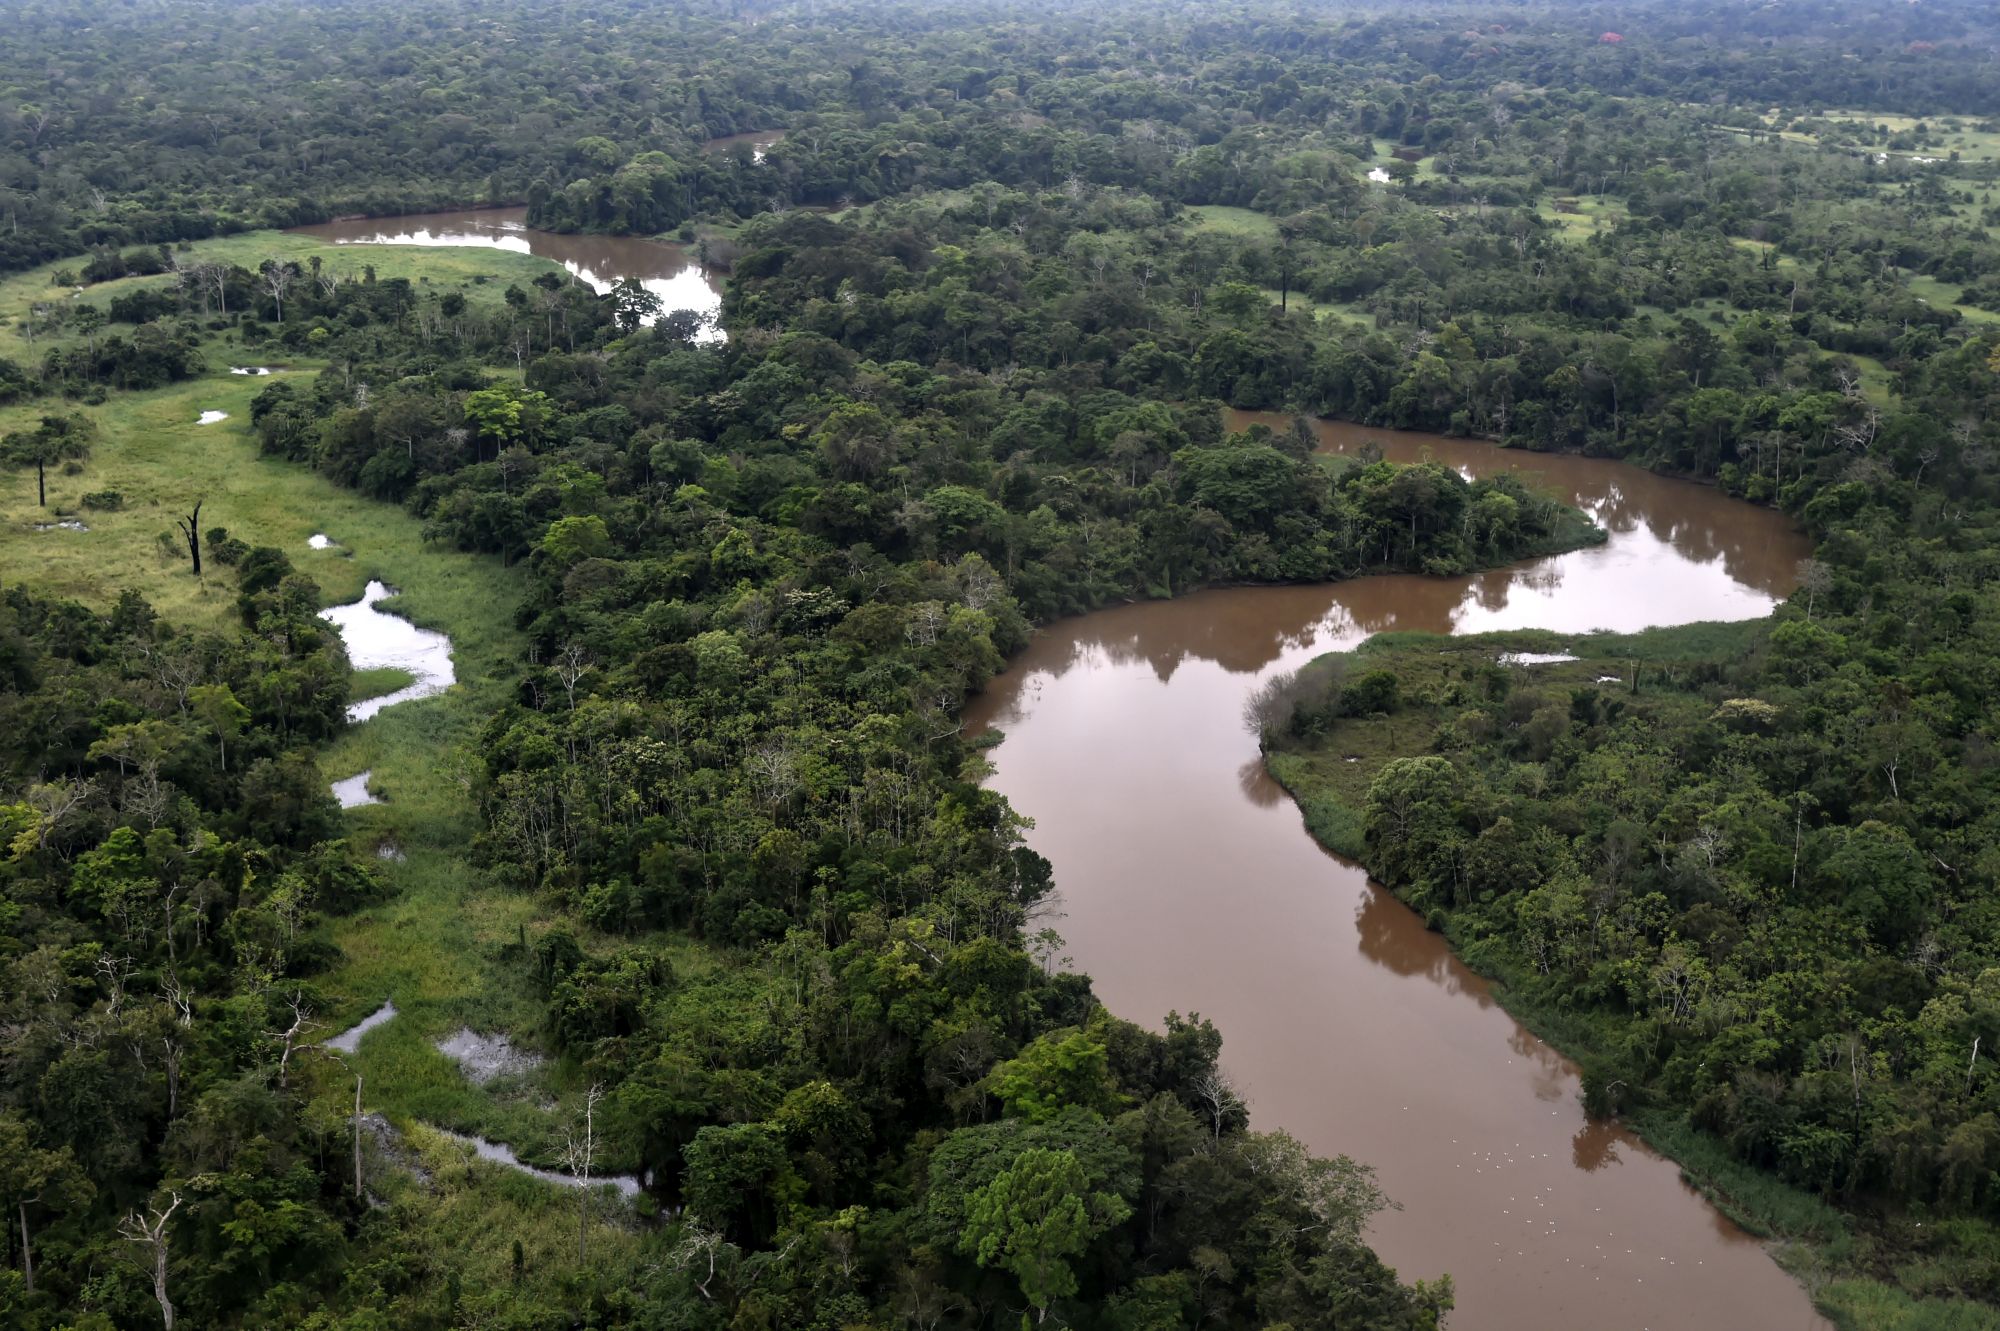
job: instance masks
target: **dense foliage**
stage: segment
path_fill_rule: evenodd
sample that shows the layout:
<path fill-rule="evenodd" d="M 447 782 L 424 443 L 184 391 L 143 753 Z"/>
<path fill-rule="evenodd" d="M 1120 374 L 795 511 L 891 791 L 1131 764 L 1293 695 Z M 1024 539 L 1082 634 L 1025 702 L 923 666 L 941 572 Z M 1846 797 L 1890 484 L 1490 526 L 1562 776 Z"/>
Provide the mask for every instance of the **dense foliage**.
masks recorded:
<path fill-rule="evenodd" d="M 319 1002 L 310 979 L 328 961 L 317 913 L 350 908 L 378 890 L 373 875 L 344 850 L 336 808 L 314 759 L 313 744 L 342 725 L 349 669 L 337 635 L 315 616 L 320 593 L 273 549 L 245 551 L 242 608 L 255 629 L 234 638 L 177 631 L 129 593 L 107 614 L 9 588 L 0 607 L 0 696 L 10 799 L 0 810 L 8 849 L 0 870 L 0 1052 L 0 1175 L 14 1264 L 0 1279 L 0 1304 L 10 1325 L 47 1325 L 50 1313 L 87 1304 L 125 1324 L 156 1315 L 144 1284 L 90 1273 L 124 1266 L 114 1223 L 166 1176 L 184 1201 L 174 1243 L 200 1273 L 177 1291 L 196 1311 L 234 1305 L 244 1283 L 267 1286 L 316 1267 L 339 1228 L 324 1207 L 326 1149 L 284 1091 L 301 1019 Z"/>
<path fill-rule="evenodd" d="M 1614 6 L 1489 14 L 1458 4 L 1383 7 L 1101 6 L 1067 10 L 946 5 L 813 6 L 743 19 L 731 5 L 373 3 L 305 7 L 230 0 L 184 0 L 167 11 L 106 0 L 27 0 L 10 8 L 0 56 L 0 270 L 108 247 L 166 243 L 232 230 L 453 203 L 533 201 L 546 221 L 658 231 L 702 210 L 887 197 L 920 182 L 1054 184 L 1069 174 L 1161 190 L 1191 202 L 1249 202 L 1259 163 L 1285 142 L 1242 139 L 1245 126 L 1382 134 L 1435 151 L 1480 132 L 1465 111 L 1501 82 L 1696 103 L 1887 105 L 1917 113 L 1995 114 L 1994 81 L 1976 6 L 1744 9 L 1718 4 L 1650 8 L 1641 16 Z M 701 151 L 711 137 L 780 126 L 801 132 L 768 172 Z"/>
<path fill-rule="evenodd" d="M 1042 925 L 1056 869 L 1028 849 L 955 714 L 1042 619 L 1213 583 L 1464 571 L 1595 539 L 1580 517 L 1508 480 L 1313 456 L 1308 425 L 1230 432 L 1218 405 L 1340 417 L 1625 457 L 1785 507 L 1820 541 L 1805 590 L 1748 649 L 1675 647 L 1624 689 L 1543 686 L 1454 653 L 1306 679 L 1269 717 L 1272 746 L 1295 756 L 1416 710 L 1432 737 L 1347 798 L 1374 868 L 1533 1004 L 1579 1019 L 1593 1107 L 1681 1112 L 1745 1162 L 1880 1217 L 1894 1253 L 1943 1255 L 1926 1287 L 2000 1298 L 1987 1225 L 2000 1205 L 1993 951 L 1996 344 L 1965 312 L 1993 304 L 1992 161 L 1919 163 L 1944 137 L 1995 133 L 1991 18 L 1973 6 L 1278 9 L 675 6 L 22 2 L 0 33 L 0 270 L 59 260 L 0 363 L 0 404 L 32 403 L 0 449 L 21 480 L 106 447 L 75 409 L 207 374 L 222 338 L 319 370 L 266 388 L 251 413 L 262 450 L 419 516 L 431 540 L 514 568 L 528 652 L 479 736 L 472 871 L 537 912 L 499 958 L 542 1019 L 530 1039 L 591 1088 L 606 1161 L 646 1181 L 611 1226 L 640 1246 L 628 1288 L 592 1281 L 591 1255 L 486 1287 L 405 1208 L 350 1174 L 346 1075 L 303 1049 L 332 949 L 320 918 L 376 897 L 395 876 L 346 844 L 311 753 L 341 726 L 349 675 L 311 585 L 250 533 L 204 533 L 239 588 L 240 635 L 190 634 L 129 596 L 105 613 L 11 589 L 0 612 L 7 855 L 0 867 L 0 1203 L 10 1210 L 0 1316 L 27 1327 L 149 1326 L 170 1298 L 195 1326 L 736 1326 L 1435 1327 L 1451 1291 L 1399 1285 L 1360 1236 L 1381 1199 L 1364 1168 L 1253 1130 L 1218 1070 L 1219 1033 L 1193 1016 L 1152 1033 L 1103 1012 Z M 681 233 L 730 274 L 722 342 L 628 288 L 603 299 L 553 273 L 484 297 L 282 259 L 244 266 L 190 242 L 341 213 L 508 200 L 554 229 Z M 783 127 L 761 161 L 715 136 Z"/>

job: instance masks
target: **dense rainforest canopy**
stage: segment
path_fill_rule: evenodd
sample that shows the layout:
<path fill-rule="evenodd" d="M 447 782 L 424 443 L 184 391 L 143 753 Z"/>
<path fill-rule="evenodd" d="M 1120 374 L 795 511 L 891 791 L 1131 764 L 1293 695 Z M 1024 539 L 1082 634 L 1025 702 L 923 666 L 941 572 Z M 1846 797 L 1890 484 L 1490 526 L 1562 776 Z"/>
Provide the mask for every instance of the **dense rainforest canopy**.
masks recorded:
<path fill-rule="evenodd" d="M 1315 454 L 1309 426 L 1228 433 L 1220 406 L 1333 416 L 1627 459 L 1784 509 L 1819 543 L 1794 601 L 1719 648 L 1665 652 L 1620 695 L 1395 654 L 1305 676 L 1262 717 L 1277 768 L 1419 710 L 1397 758 L 1339 778 L 1364 861 L 1574 1040 L 1594 1112 L 1650 1112 L 1852 1218 L 1825 1268 L 1912 1297 L 2000 1302 L 2000 1073 L 2000 927 L 1995 921 L 1996 402 L 2000 402 L 2000 91 L 1991 14 L 1976 6 L 1095 6 L 22 2 L 0 39 L 1 460 L 30 502 L 157 445 L 159 396 L 268 361 L 289 371 L 246 387 L 247 487 L 333 486 L 394 508 L 506 597 L 463 607 L 504 650 L 409 732 L 431 764 L 398 841 L 335 807 L 319 765 L 370 691 L 321 617 L 322 588 L 254 526 L 98 485 L 65 520 L 159 507 L 162 540 L 118 552 L 100 604 L 50 593 L 28 546 L 1 547 L 0 1202 L 7 1214 L 0 1320 L 23 1327 L 554 1327 L 1438 1327 L 1452 1286 L 1400 1283 L 1364 1243 L 1382 1197 L 1366 1167 L 1255 1124 L 1223 1073 L 1223 1034 L 1196 1015 L 1105 1012 L 1049 927 L 1060 869 L 1031 850 L 957 714 L 1039 621 L 1212 584 L 1462 572 L 1601 540 L 1581 515 L 1511 479 Z M 516 203 L 542 228 L 675 237 L 727 278 L 720 327 L 545 270 L 497 269 L 454 287 L 400 258 L 360 272 L 269 230 L 347 213 Z M 355 1078 L 320 1042 L 387 996 L 405 1008 L 456 983 L 450 1014 L 551 1060 L 490 1093 L 414 1038 Z M 630 1183 L 623 1198 L 471 1173 L 439 1131 L 495 1136 L 537 1166 Z M 500 936 L 468 950 L 396 915 L 396 941 L 348 923 L 415 897 Z M 782 129 L 759 153 L 711 139 Z"/>

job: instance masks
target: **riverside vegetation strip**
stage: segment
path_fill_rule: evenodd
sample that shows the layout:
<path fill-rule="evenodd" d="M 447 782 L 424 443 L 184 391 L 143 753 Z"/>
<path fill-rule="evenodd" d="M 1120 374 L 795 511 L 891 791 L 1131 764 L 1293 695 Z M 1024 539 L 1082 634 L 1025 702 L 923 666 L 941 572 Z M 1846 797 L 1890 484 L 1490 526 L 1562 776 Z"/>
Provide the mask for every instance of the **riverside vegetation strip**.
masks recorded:
<path fill-rule="evenodd" d="M 1332 851 L 1361 861 L 1443 930 L 1472 965 L 1499 980 L 1509 1008 L 1583 1062 L 1585 1103 L 1625 1114 L 1734 1217 L 1757 1232 L 1797 1242 L 1790 1260 L 1814 1276 L 1823 1304 L 1851 1324 L 1987 1326 L 1991 1314 L 1971 1303 L 1923 1305 L 1857 1275 L 1894 1270 L 1906 1285 L 1951 1286 L 1984 1242 L 1978 1233 L 1879 1210 L 1845 1214 L 1821 1199 L 1877 1167 L 1889 1148 L 1868 1136 L 1939 1132 L 1934 1097 L 1966 1094 L 1977 1060 L 1960 1036 L 1966 999 L 1946 986 L 1934 996 L 1876 994 L 1912 941 L 1951 947 L 1959 910 L 1976 909 L 1923 866 L 1898 820 L 1807 830 L 1804 809 L 1843 797 L 1880 813 L 1895 798 L 1892 770 L 1858 771 L 1873 738 L 1893 768 L 1905 736 L 1885 730 L 1882 714 L 1805 720 L 1843 687 L 1799 654 L 1818 626 L 1796 599 L 1777 623 L 1701 624 L 1629 634 L 1383 635 L 1278 682 L 1260 701 L 1267 766 L 1299 803 L 1309 830 Z M 1829 1052 L 1822 1098 L 1810 1098 L 1813 1071 L 1791 1084 L 1740 1076 L 1737 1042 L 1754 1038 L 1848 1050 L 1852 1058 L 1835 1097 Z M 1850 933 L 1843 966 L 1817 975 L 1794 964 L 1808 937 L 1831 930 Z M 1864 1020 L 1893 1053 L 1860 1075 L 1858 1045 L 1835 1034 Z M 1769 764 L 1790 761 L 1819 769 L 1790 808 L 1769 787 L 1801 779 Z M 1803 1150 L 1818 1113 L 1840 1144 L 1814 1159 Z M 1529 669 L 1510 663 L 1526 651 L 1567 657 Z M 1539 859 L 1533 871 L 1505 864 L 1511 854 Z M 1767 894 L 1771 904 L 1755 912 L 1744 898 Z"/>

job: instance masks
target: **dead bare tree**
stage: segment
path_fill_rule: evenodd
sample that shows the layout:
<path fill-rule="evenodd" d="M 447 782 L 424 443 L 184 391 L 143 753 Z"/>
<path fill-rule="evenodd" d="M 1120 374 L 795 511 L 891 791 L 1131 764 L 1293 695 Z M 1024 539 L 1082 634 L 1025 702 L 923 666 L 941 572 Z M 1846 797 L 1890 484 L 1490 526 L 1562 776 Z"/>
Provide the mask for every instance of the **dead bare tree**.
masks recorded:
<path fill-rule="evenodd" d="M 299 275 L 297 269 L 291 264 L 275 260 L 269 260 L 260 268 L 265 290 L 272 296 L 276 304 L 278 322 L 283 323 L 283 300 Z"/>
<path fill-rule="evenodd" d="M 575 693 L 580 680 L 591 669 L 591 660 L 588 652 L 581 644 L 572 641 L 567 643 L 558 655 L 553 667 L 566 692 L 569 710 L 575 711 Z"/>
<path fill-rule="evenodd" d="M 363 1161 L 361 1139 L 363 1077 L 357 1073 L 355 1079 L 354 1107 L 352 1121 L 352 1141 L 355 1196 L 359 1199 L 364 1198 Z"/>
<path fill-rule="evenodd" d="M 281 1088 L 287 1086 L 289 1058 L 304 1041 L 302 1037 L 309 1031 L 316 1029 L 319 1024 L 311 1020 L 313 1009 L 304 1002 L 300 993 L 295 990 L 288 1001 L 293 1018 L 291 1026 L 277 1035 L 282 1042 L 279 1083 Z"/>
<path fill-rule="evenodd" d="M 587 1089 L 580 1135 L 574 1127 L 567 1135 L 563 1151 L 566 1166 L 576 1181 L 579 1195 L 579 1262 L 587 1261 L 587 1232 L 591 1195 L 591 1176 L 595 1157 L 594 1113 L 604 1094 L 601 1084 L 594 1083 Z"/>
<path fill-rule="evenodd" d="M 193 573 L 197 578 L 201 577 L 202 569 L 199 522 L 199 517 L 203 501 L 197 500 L 191 513 L 185 517 L 176 519 L 176 525 L 182 533 L 190 552 Z"/>
<path fill-rule="evenodd" d="M 226 297 L 229 274 L 229 267 L 224 263 L 208 263 L 200 266 L 197 271 L 208 288 L 214 292 L 217 300 L 219 315 L 227 317 Z"/>
<path fill-rule="evenodd" d="M 51 838 L 75 815 L 96 789 L 92 782 L 58 781 L 34 785 L 28 792 L 27 801 L 39 814 L 36 830 L 36 850 L 46 849 Z"/>
<path fill-rule="evenodd" d="M 168 1190 L 169 1203 L 164 1208 L 154 1205 L 148 1213 L 132 1212 L 119 1225 L 118 1232 L 125 1240 L 140 1245 L 152 1259 L 155 1297 L 161 1309 L 165 1331 L 173 1331 L 176 1315 L 167 1289 L 167 1271 L 170 1252 L 169 1224 L 182 1199 L 177 1190 Z"/>
<path fill-rule="evenodd" d="M 169 1103 L 169 1120 L 177 1118 L 181 1068 L 186 1046 L 176 1037 L 169 1035 L 161 1037 L 163 1067 L 166 1074 Z"/>
<path fill-rule="evenodd" d="M 1833 582 L 1832 572 L 1829 567 L 1820 561 L 1808 558 L 1800 564 L 1800 589 L 1807 594 L 1807 611 L 1809 623 L 1813 618 L 1817 596 L 1830 592 Z"/>
<path fill-rule="evenodd" d="M 100 955 L 96 960 L 95 969 L 104 979 L 107 991 L 107 1016 L 116 1016 L 123 1003 L 127 978 L 134 963 L 130 956 L 118 957 Z"/>
<path fill-rule="evenodd" d="M 682 1270 L 707 1268 L 695 1281 L 697 1291 L 705 1300 L 713 1302 L 714 1298 L 708 1287 L 716 1275 L 718 1263 L 722 1255 L 730 1246 L 721 1234 L 696 1225 L 689 1227 L 683 1240 L 673 1251 L 671 1259 L 676 1267 Z"/>
<path fill-rule="evenodd" d="M 1227 1073 L 1218 1066 L 1213 1066 L 1192 1087 L 1204 1113 L 1210 1119 L 1213 1137 L 1217 1142 L 1230 1116 L 1241 1103 L 1241 1099 Z"/>

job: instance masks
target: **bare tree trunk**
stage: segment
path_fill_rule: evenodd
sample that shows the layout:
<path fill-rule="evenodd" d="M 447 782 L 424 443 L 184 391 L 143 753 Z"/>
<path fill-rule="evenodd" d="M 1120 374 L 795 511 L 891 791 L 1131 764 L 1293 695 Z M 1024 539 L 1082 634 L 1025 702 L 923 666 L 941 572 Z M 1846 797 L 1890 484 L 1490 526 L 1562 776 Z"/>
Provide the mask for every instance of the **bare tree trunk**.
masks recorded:
<path fill-rule="evenodd" d="M 153 1260 L 153 1276 L 155 1297 L 161 1309 L 165 1331 L 174 1331 L 175 1313 L 168 1293 L 167 1280 L 170 1245 L 168 1226 L 182 1199 L 178 1191 L 169 1191 L 170 1203 L 165 1209 L 154 1208 L 149 1215 L 134 1211 L 118 1226 L 122 1238 L 147 1248 Z"/>
<path fill-rule="evenodd" d="M 154 1257 L 154 1289 L 156 1299 L 161 1309 L 165 1331 L 173 1331 L 175 1324 L 175 1311 L 168 1294 L 167 1279 L 168 1248 L 164 1241 L 155 1246 Z"/>
<path fill-rule="evenodd" d="M 353 1123 L 353 1158 L 355 1194 L 358 1200 L 364 1199 L 363 1182 L 363 1167 L 361 1139 L 362 1091 L 363 1077 L 358 1073 L 355 1078 L 355 1093 Z"/>
<path fill-rule="evenodd" d="M 192 512 L 188 517 L 176 520 L 176 524 L 183 533 L 190 552 L 193 573 L 198 579 L 202 573 L 200 538 L 198 523 L 203 501 L 198 500 L 195 504 Z"/>
<path fill-rule="evenodd" d="M 593 1084 L 586 1093 L 583 1129 L 580 1138 L 572 1129 L 565 1144 L 564 1152 L 569 1169 L 576 1181 L 579 1193 L 579 1261 L 587 1261 L 587 1228 L 591 1195 L 590 1182 L 595 1150 L 594 1131 L 594 1112 L 603 1095 L 601 1086 Z"/>
<path fill-rule="evenodd" d="M 26 1207 L 34 1199 L 22 1198 L 18 1203 L 18 1212 L 22 1249 L 22 1264 L 25 1292 L 31 1296 L 34 1292 L 34 1270 L 30 1231 Z"/>

